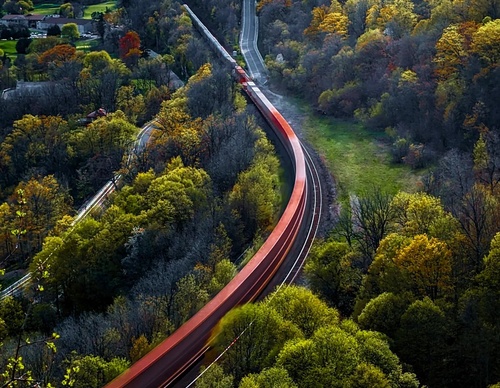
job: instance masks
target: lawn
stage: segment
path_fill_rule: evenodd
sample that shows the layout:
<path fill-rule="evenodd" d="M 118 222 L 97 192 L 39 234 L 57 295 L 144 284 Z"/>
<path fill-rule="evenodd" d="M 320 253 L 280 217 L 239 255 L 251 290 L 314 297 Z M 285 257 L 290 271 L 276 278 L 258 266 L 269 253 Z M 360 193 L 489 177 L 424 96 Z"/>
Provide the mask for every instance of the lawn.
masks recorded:
<path fill-rule="evenodd" d="M 84 14 L 83 18 L 86 19 L 91 19 L 91 16 L 93 12 L 105 12 L 107 8 L 111 10 L 115 9 L 117 1 L 115 0 L 113 1 L 109 1 L 97 4 L 86 6 L 84 10 Z"/>
<path fill-rule="evenodd" d="M 79 50 L 83 51 L 87 53 L 94 50 L 94 49 L 99 43 L 100 42 L 96 39 L 91 39 L 93 40 L 79 40 L 75 42 L 76 49 Z"/>
<path fill-rule="evenodd" d="M 16 46 L 17 42 L 16 40 L 0 40 L 0 48 L 9 56 L 17 56 Z"/>
<path fill-rule="evenodd" d="M 92 12 L 105 12 L 106 8 L 111 9 L 115 9 L 117 1 L 113 0 L 114 1 L 107 1 L 102 3 L 86 6 L 84 10 L 84 14 L 83 19 L 91 19 Z M 55 3 L 46 3 L 42 4 L 38 4 L 34 6 L 33 14 L 39 14 L 44 15 L 57 14 L 59 10 L 61 4 Z"/>
<path fill-rule="evenodd" d="M 34 9 L 32 13 L 34 14 L 47 15 L 57 14 L 59 10 L 61 4 L 57 3 L 45 3 L 43 4 L 38 4 L 34 5 Z"/>
<path fill-rule="evenodd" d="M 351 194 L 360 194 L 372 191 L 375 186 L 385 192 L 394 194 L 399 190 L 415 191 L 419 183 L 419 175 L 406 166 L 391 163 L 389 152 L 389 138 L 383 133 L 371 133 L 361 125 L 350 121 L 343 121 L 329 117 L 316 115 L 308 110 L 304 130 L 307 139 L 321 155 L 335 178 L 340 199 L 345 199 Z"/>

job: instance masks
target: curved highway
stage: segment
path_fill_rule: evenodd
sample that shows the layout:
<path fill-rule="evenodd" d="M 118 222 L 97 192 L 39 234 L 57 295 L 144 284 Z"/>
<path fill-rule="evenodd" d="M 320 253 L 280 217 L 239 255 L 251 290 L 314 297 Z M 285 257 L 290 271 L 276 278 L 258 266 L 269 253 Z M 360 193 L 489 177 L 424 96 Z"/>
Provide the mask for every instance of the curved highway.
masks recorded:
<path fill-rule="evenodd" d="M 81 206 L 71 224 L 73 227 L 97 206 L 102 206 L 104 202 L 111 193 L 115 191 L 117 183 L 121 180 L 121 175 L 117 174 L 112 179 L 105 183 L 103 187 L 90 199 Z M 133 147 L 128 157 L 129 163 L 136 153 L 142 151 L 145 147 L 151 135 L 151 133 L 154 128 L 152 122 L 149 122 L 140 129 Z M 26 275 L 0 292 L 0 300 L 1 300 L 10 295 L 18 295 L 28 286 L 31 281 L 31 273 L 28 272 Z"/>
<path fill-rule="evenodd" d="M 268 72 L 257 45 L 258 37 L 258 17 L 256 16 L 255 5 L 255 0 L 244 0 L 242 7 L 242 30 L 240 36 L 240 46 L 241 52 L 245 59 L 247 65 L 247 69 L 250 76 L 256 83 L 263 85 L 267 82 Z"/>
<path fill-rule="evenodd" d="M 197 375 L 192 365 L 198 365 L 199 361 L 210 346 L 210 332 L 224 314 L 236 305 L 250 301 L 263 296 L 277 285 L 295 280 L 311 246 L 320 221 L 322 205 L 321 179 L 315 165 L 291 127 L 255 84 L 187 6 L 185 6 L 196 26 L 222 58 L 230 63 L 233 68 L 235 77 L 268 122 L 290 158 L 294 172 L 294 185 L 289 202 L 281 218 L 271 234 L 256 254 L 234 279 L 202 309 L 164 341 L 125 372 L 107 385 L 108 388 L 141 387 L 191 386 Z M 256 37 L 248 38 L 256 43 Z M 188 379 L 183 378 L 187 373 Z"/>

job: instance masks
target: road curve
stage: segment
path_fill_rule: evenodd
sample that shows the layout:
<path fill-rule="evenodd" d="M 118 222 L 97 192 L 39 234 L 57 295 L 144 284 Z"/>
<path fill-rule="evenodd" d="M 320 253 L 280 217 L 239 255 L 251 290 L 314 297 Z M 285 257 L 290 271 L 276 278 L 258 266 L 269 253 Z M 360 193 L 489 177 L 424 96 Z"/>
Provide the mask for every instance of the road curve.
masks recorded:
<path fill-rule="evenodd" d="M 267 84 L 268 72 L 264 64 L 264 62 L 257 45 L 258 37 L 258 18 L 255 12 L 255 0 L 244 0 L 242 6 L 242 30 L 240 36 L 240 49 L 247 65 L 247 70 L 251 78 L 260 85 Z"/>
<path fill-rule="evenodd" d="M 255 300 L 275 275 L 297 241 L 297 237 L 303 229 L 303 221 L 307 207 L 308 187 L 305 158 L 300 141 L 290 126 L 249 77 L 213 36 L 189 8 L 185 6 L 194 23 L 215 50 L 232 66 L 235 77 L 242 84 L 244 89 L 269 123 L 276 135 L 281 141 L 290 159 L 294 175 L 294 183 L 288 204 L 276 226 L 262 246 L 249 262 L 224 289 L 219 292 L 213 299 L 189 320 L 164 341 L 125 372 L 107 385 L 108 388 L 129 387 L 157 387 L 169 385 L 198 359 L 208 348 L 212 330 L 220 319 L 232 308 L 240 304 Z"/>
<path fill-rule="evenodd" d="M 105 183 L 103 187 L 90 199 L 83 204 L 78 210 L 76 215 L 71 224 L 72 228 L 97 206 L 101 206 L 110 194 L 115 191 L 117 183 L 121 180 L 121 175 L 117 174 L 112 179 Z M 154 128 L 153 122 L 149 122 L 142 127 L 137 136 L 129 156 L 129 162 L 134 154 L 143 150 L 149 140 L 151 133 Z M 0 300 L 2 300 L 6 297 L 12 295 L 18 295 L 31 283 L 31 273 L 28 272 L 27 274 L 0 292 Z"/>

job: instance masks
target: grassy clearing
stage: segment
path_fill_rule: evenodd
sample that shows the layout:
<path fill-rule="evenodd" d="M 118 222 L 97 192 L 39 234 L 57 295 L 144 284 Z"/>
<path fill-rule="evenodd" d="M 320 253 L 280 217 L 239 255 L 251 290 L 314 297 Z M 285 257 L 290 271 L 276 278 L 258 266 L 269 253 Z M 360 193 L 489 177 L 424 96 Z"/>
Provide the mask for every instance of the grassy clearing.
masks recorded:
<path fill-rule="evenodd" d="M 362 125 L 351 122 L 316 115 L 308 110 L 304 129 L 307 139 L 322 156 L 336 180 L 340 199 L 345 199 L 352 193 L 360 194 L 371 191 L 375 186 L 385 192 L 394 194 L 399 190 L 413 191 L 418 187 L 419 175 L 406 166 L 391 164 L 387 138 L 385 134 L 368 132 Z"/>
<path fill-rule="evenodd" d="M 92 12 L 105 12 L 106 8 L 111 9 L 115 9 L 117 1 L 113 0 L 112 1 L 108 1 L 97 4 L 92 5 L 85 7 L 84 12 L 83 19 L 91 19 Z M 34 6 L 33 14 L 49 15 L 58 13 L 61 4 L 55 3 L 46 3 L 42 4 L 38 4 Z"/>
<path fill-rule="evenodd" d="M 12 57 L 13 56 L 17 56 L 16 46 L 17 42 L 16 40 L 0 40 L 0 49 L 2 49 L 7 55 L 8 56 Z"/>
<path fill-rule="evenodd" d="M 84 12 L 84 14 L 83 18 L 86 19 L 91 19 L 91 16 L 93 12 L 105 12 L 107 8 L 111 10 L 115 9 L 117 1 L 115 0 L 113 1 L 109 1 L 85 7 Z"/>
<path fill-rule="evenodd" d="M 57 14 L 59 10 L 61 4 L 55 3 L 45 3 L 43 4 L 38 4 L 34 5 L 34 9 L 32 12 L 33 14 L 48 15 Z"/>
<path fill-rule="evenodd" d="M 94 51 L 95 47 L 99 45 L 99 40 L 95 39 L 91 39 L 93 40 L 79 40 L 75 42 L 76 49 L 79 50 L 83 51 L 86 53 L 91 52 L 89 51 Z"/>

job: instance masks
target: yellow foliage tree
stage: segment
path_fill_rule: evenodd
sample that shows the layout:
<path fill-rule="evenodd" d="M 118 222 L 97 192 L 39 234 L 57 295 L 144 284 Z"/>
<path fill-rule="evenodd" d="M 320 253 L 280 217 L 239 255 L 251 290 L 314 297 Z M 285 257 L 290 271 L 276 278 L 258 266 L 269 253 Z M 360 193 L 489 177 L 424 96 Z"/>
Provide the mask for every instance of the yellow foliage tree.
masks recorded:
<path fill-rule="evenodd" d="M 416 235 L 407 246 L 400 250 L 395 258 L 395 264 L 403 270 L 408 275 L 404 277 L 410 282 L 409 285 L 413 290 L 414 294 L 421 297 L 427 296 L 434 300 L 451 289 L 451 274 L 452 270 L 451 261 L 452 254 L 447 244 L 435 238 L 429 238 L 425 235 Z"/>

